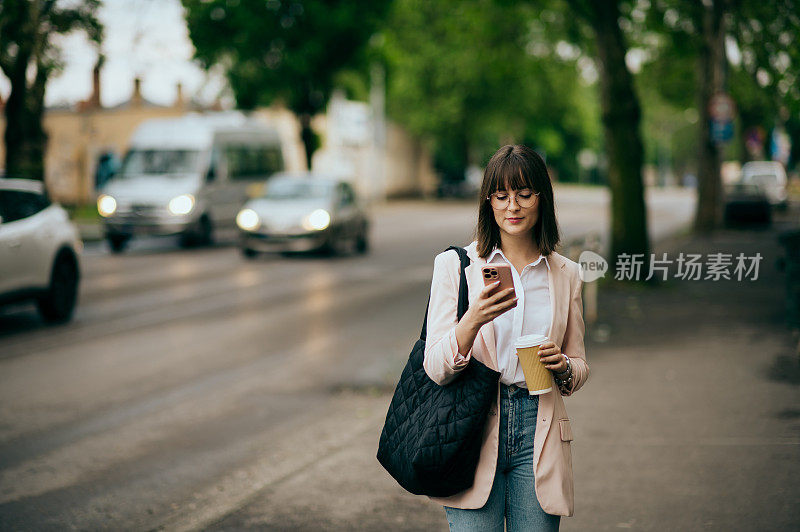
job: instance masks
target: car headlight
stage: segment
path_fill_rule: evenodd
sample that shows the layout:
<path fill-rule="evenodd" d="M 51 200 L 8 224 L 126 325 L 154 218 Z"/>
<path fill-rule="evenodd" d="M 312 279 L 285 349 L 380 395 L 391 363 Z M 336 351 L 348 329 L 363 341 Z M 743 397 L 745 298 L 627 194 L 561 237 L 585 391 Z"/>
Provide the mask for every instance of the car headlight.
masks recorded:
<path fill-rule="evenodd" d="M 174 215 L 184 215 L 190 213 L 194 206 L 195 201 L 193 196 L 189 194 L 182 194 L 169 201 L 168 208 L 169 212 Z"/>
<path fill-rule="evenodd" d="M 242 210 L 237 214 L 236 219 L 237 226 L 241 229 L 247 231 L 252 231 L 256 229 L 260 226 L 261 222 L 259 215 L 252 209 L 247 208 Z"/>
<path fill-rule="evenodd" d="M 329 213 L 323 209 L 317 209 L 304 218 L 302 224 L 303 228 L 307 230 L 322 230 L 326 228 L 330 225 L 331 218 Z"/>
<path fill-rule="evenodd" d="M 101 216 L 106 217 L 110 216 L 116 211 L 117 207 L 117 202 L 111 195 L 101 194 L 98 198 L 97 202 L 97 206 L 98 212 Z"/>

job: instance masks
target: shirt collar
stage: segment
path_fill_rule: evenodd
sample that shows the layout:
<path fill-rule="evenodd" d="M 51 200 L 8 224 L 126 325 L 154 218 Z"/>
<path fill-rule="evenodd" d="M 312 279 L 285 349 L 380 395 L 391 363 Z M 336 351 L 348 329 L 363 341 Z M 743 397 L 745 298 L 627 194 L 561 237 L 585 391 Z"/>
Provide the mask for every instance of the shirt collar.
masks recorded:
<path fill-rule="evenodd" d="M 490 253 L 487 259 L 487 263 L 492 261 L 499 255 L 504 260 L 508 263 L 511 264 L 507 257 L 503 253 L 499 248 L 495 247 Z M 530 266 L 534 267 L 540 263 L 543 260 L 549 271 L 550 269 L 550 265 L 548 260 L 546 256 L 540 254 L 539 258 L 537 260 L 530 264 Z"/>

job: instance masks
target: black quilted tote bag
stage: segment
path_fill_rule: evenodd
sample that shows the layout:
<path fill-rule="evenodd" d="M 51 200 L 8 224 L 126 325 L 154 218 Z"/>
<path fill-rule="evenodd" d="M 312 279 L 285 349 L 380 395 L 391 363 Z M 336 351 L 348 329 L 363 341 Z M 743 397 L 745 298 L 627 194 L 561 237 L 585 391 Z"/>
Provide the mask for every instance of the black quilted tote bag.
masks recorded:
<path fill-rule="evenodd" d="M 429 378 L 423 369 L 427 316 L 427 310 L 420 337 L 416 342 L 392 398 L 380 438 L 377 459 L 403 488 L 414 494 L 444 497 L 456 494 L 472 486 L 480 452 L 485 420 L 496 397 L 500 374 L 472 358 L 466 368 L 449 384 L 440 386 Z M 458 252 L 461 263 L 457 316 L 459 321 L 468 308 L 468 294 L 465 270 L 470 261 L 464 248 L 450 247 Z"/>

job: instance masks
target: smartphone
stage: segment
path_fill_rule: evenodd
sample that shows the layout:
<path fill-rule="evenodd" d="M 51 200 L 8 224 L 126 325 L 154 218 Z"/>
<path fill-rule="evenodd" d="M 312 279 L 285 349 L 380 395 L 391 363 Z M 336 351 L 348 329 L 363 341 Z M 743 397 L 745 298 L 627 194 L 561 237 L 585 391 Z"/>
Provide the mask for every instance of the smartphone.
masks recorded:
<path fill-rule="evenodd" d="M 510 288 L 514 288 L 513 279 L 511 271 L 511 267 L 509 264 L 491 263 L 481 267 L 484 285 L 488 285 L 500 280 L 500 284 L 494 293 Z M 515 293 L 513 291 L 509 297 L 515 297 Z"/>

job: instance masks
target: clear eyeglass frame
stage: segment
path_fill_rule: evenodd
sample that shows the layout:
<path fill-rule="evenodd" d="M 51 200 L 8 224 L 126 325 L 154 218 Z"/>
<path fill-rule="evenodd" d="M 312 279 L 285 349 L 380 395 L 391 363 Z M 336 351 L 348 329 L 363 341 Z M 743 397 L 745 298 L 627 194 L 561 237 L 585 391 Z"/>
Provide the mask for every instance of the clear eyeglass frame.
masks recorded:
<path fill-rule="evenodd" d="M 496 192 L 487 196 L 487 198 L 493 208 L 499 210 L 506 209 L 510 203 L 511 197 L 514 196 L 516 202 L 520 207 L 525 208 L 533 206 L 536 202 L 540 193 L 538 192 L 534 192 L 528 189 L 524 189 L 514 194 Z M 524 198 L 518 195 L 521 192 L 528 192 L 532 194 L 529 198 Z M 496 197 L 499 194 L 506 196 L 505 200 L 500 200 Z"/>

